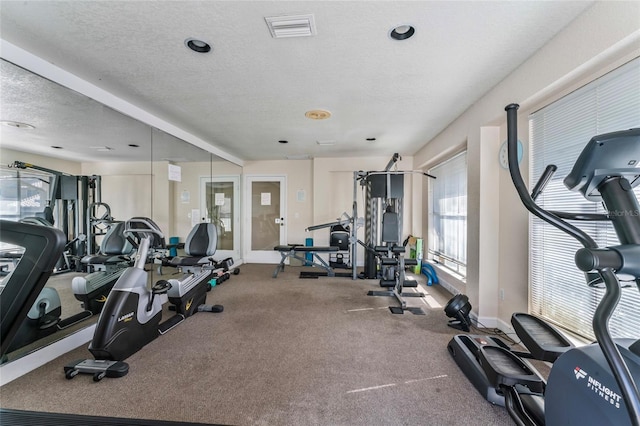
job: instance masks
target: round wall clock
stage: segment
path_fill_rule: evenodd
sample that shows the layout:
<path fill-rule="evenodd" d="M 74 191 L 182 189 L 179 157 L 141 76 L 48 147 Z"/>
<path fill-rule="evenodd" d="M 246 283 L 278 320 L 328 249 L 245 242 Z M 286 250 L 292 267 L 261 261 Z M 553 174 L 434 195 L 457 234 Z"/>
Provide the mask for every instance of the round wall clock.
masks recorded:
<path fill-rule="evenodd" d="M 504 169 L 508 169 L 508 154 L 507 141 L 504 141 L 501 146 L 499 153 L 499 158 L 500 164 Z M 522 160 L 523 156 L 523 144 L 519 139 L 517 142 L 517 154 L 518 164 L 520 164 Z"/>

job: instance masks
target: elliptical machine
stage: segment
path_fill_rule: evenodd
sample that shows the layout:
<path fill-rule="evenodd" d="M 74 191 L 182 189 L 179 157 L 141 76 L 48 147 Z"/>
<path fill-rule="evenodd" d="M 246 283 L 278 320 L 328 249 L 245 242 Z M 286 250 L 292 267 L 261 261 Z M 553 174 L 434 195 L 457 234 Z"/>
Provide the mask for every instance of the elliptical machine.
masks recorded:
<path fill-rule="evenodd" d="M 548 165 L 530 196 L 520 173 L 517 160 L 517 103 L 506 106 L 508 131 L 508 158 L 510 174 L 522 202 L 531 213 L 578 240 L 585 247 L 576 252 L 575 263 L 590 279 L 595 270 L 605 287 L 605 293 L 596 310 L 592 321 L 597 343 L 573 348 L 561 347 L 553 348 L 558 356 L 553 364 L 546 384 L 538 378 L 514 352 L 497 344 L 465 344 L 472 339 L 463 340 L 458 335 L 450 342 L 449 350 L 468 377 L 477 386 L 482 380 L 493 388 L 493 394 L 504 398 L 504 405 L 517 425 L 561 424 L 591 424 L 640 425 L 640 419 L 640 339 L 613 339 L 608 328 L 608 322 L 620 299 L 621 285 L 617 274 L 632 276 L 640 290 L 640 207 L 632 188 L 640 183 L 640 168 L 635 167 L 640 159 L 640 128 L 594 136 L 585 147 L 564 183 L 569 190 L 579 191 L 589 200 L 596 202 L 602 201 L 608 211 L 607 215 L 588 215 L 544 210 L 535 203 L 536 194 L 541 193 L 557 167 Z M 546 347 L 560 341 L 542 328 L 542 320 L 529 321 L 525 316 L 525 321 L 511 319 L 517 334 L 531 351 L 543 354 Z M 589 235 L 565 220 L 611 220 L 620 242 L 619 246 L 600 248 Z"/>
<path fill-rule="evenodd" d="M 64 366 L 66 379 L 71 379 L 79 373 L 93 374 L 94 381 L 98 381 L 105 377 L 122 377 L 128 373 L 128 365 L 123 361 L 160 335 L 164 334 L 196 312 L 223 312 L 222 305 L 205 305 L 206 294 L 211 288 L 209 282 L 214 268 L 209 264 L 201 263 L 201 268 L 196 272 L 184 273 L 180 277 L 156 282 L 149 291 L 147 285 L 148 277 L 144 267 L 150 249 L 156 241 L 164 239 L 162 232 L 152 220 L 147 218 L 132 218 L 125 224 L 125 233 L 136 239 L 138 247 L 134 266 L 126 269 L 113 288 L 98 321 L 89 350 L 94 356 L 96 360 L 80 360 Z M 166 295 L 176 313 L 162 323 L 162 295 Z"/>

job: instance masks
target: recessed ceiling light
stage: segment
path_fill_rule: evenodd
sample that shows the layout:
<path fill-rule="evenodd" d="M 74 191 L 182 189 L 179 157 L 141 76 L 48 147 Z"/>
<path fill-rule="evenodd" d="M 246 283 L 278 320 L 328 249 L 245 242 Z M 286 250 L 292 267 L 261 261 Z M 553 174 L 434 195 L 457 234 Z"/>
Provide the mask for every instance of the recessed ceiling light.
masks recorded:
<path fill-rule="evenodd" d="M 279 140 L 278 142 L 281 144 L 286 144 L 289 142 L 286 140 Z"/>
<path fill-rule="evenodd" d="M 392 39 L 400 41 L 405 40 L 413 36 L 415 32 L 415 28 L 413 26 L 404 24 L 405 25 L 400 25 L 394 28 L 390 31 L 389 35 Z"/>
<path fill-rule="evenodd" d="M 331 117 L 331 113 L 329 111 L 317 109 L 318 110 L 314 110 L 308 111 L 305 114 L 306 117 L 313 120 L 322 120 L 327 119 Z"/>
<path fill-rule="evenodd" d="M 331 146 L 335 145 L 335 141 L 333 140 L 327 140 L 323 141 L 316 141 L 317 145 L 322 146 Z"/>
<path fill-rule="evenodd" d="M 0 121 L 0 123 L 6 126 L 11 127 L 30 130 L 35 129 L 35 126 L 25 123 L 21 123 L 21 122 L 2 120 L 4 121 Z"/>
<path fill-rule="evenodd" d="M 204 41 L 197 39 L 193 38 L 189 38 L 185 40 L 185 45 L 190 49 L 196 52 L 201 53 L 206 53 L 210 51 L 211 51 L 211 46 L 207 43 Z"/>

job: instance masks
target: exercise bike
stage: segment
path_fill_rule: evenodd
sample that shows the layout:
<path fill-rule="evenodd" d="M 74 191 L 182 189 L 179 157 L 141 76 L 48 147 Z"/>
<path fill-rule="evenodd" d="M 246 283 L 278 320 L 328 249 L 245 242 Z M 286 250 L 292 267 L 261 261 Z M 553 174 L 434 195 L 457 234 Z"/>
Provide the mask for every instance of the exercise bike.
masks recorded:
<path fill-rule="evenodd" d="M 99 318 L 89 350 L 96 360 L 81 360 L 68 364 L 64 368 L 66 378 L 71 379 L 80 373 L 93 374 L 94 381 L 98 381 L 105 377 L 121 377 L 127 374 L 129 366 L 123 361 L 160 335 L 164 334 L 197 312 L 223 312 L 222 305 L 205 305 L 206 293 L 212 288 L 209 282 L 215 267 L 201 261 L 194 261 L 201 266 L 197 271 L 183 274 L 177 278 L 157 281 L 149 291 L 147 285 L 148 275 L 144 268 L 149 251 L 154 247 L 163 247 L 164 236 L 153 220 L 146 218 L 133 218 L 126 222 L 125 233 L 135 240 L 138 248 L 134 265 L 126 270 L 116 283 L 108 297 L 104 308 Z M 162 322 L 162 298 L 165 294 L 175 311 L 174 315 Z"/>
<path fill-rule="evenodd" d="M 508 134 L 508 158 L 510 174 L 522 202 L 531 213 L 578 240 L 584 246 L 575 254 L 576 266 L 585 273 L 590 284 L 594 282 L 593 275 L 596 271 L 606 291 L 597 307 L 593 320 L 593 327 L 597 342 L 580 347 L 558 348 L 559 355 L 553 364 L 547 382 L 543 382 L 516 353 L 498 344 L 481 344 L 465 345 L 466 341 L 450 342 L 450 351 L 458 363 L 466 365 L 468 370 L 462 369 L 472 381 L 482 381 L 492 387 L 495 394 L 503 398 L 505 407 L 517 425 L 561 424 L 640 425 L 640 339 L 613 339 L 607 325 L 620 299 L 621 285 L 618 275 L 631 276 L 640 290 L 640 206 L 633 190 L 640 182 L 640 169 L 635 167 L 640 159 L 640 128 L 594 136 L 586 145 L 563 184 L 570 190 L 580 191 L 587 200 L 603 203 L 608 213 L 604 215 L 588 215 L 544 210 L 535 203 L 536 195 L 542 192 L 557 167 L 548 165 L 530 196 L 520 173 L 517 160 L 517 104 L 506 106 Z M 588 234 L 566 220 L 610 220 L 620 241 L 618 246 L 600 248 Z M 526 346 L 544 348 L 554 343 L 547 332 L 539 332 L 545 323 L 537 319 L 521 328 L 518 321 L 513 324 L 516 332 Z"/>

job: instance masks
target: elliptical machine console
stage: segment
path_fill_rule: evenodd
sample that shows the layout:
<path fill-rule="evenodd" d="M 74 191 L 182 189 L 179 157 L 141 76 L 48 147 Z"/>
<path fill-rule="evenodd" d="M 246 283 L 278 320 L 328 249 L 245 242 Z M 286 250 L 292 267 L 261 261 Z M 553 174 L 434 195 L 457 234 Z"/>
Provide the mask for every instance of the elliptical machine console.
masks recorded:
<path fill-rule="evenodd" d="M 126 222 L 125 233 L 137 242 L 138 248 L 134 265 L 126 269 L 113 288 L 97 323 L 93 339 L 88 349 L 94 356 L 96 360 L 79 360 L 64 367 L 66 377 L 70 379 L 79 373 L 93 374 L 95 382 L 105 377 L 121 377 L 128 373 L 128 365 L 123 361 L 160 335 L 165 333 L 196 312 L 223 312 L 222 305 L 205 305 L 206 293 L 212 288 L 209 283 L 214 267 L 210 264 L 202 264 L 199 270 L 183 274 L 178 278 L 157 281 L 149 291 L 147 284 L 148 275 L 144 268 L 150 250 L 156 246 L 163 246 L 164 237 L 157 225 L 149 218 L 133 218 Z M 166 296 L 177 313 L 161 323 L 163 301 L 162 294 Z"/>

